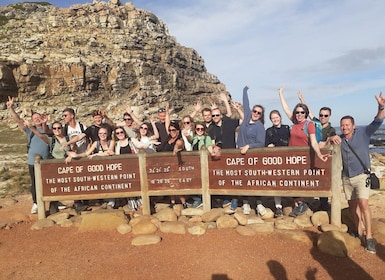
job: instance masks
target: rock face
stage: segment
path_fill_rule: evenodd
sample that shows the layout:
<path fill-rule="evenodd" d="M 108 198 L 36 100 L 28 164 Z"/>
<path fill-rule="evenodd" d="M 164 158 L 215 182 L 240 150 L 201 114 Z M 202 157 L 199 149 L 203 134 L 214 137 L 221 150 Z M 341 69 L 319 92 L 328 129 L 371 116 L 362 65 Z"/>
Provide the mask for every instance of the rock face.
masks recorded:
<path fill-rule="evenodd" d="M 168 32 L 167 26 L 155 15 L 142 9 L 137 9 L 130 3 L 122 4 L 118 1 L 95 1 L 91 4 L 74 5 L 69 8 L 59 8 L 43 2 L 13 4 L 0 8 L 0 101 L 4 102 L 8 95 L 17 97 L 19 113 L 25 113 L 31 108 L 59 117 L 64 107 L 72 107 L 76 109 L 79 117 L 85 117 L 94 109 L 104 108 L 110 115 L 121 117 L 125 105 L 130 104 L 138 112 L 146 114 L 153 113 L 167 102 L 177 115 L 181 116 L 192 111 L 192 105 L 196 102 L 198 97 L 210 103 L 212 95 L 226 91 L 225 86 L 213 75 L 207 72 L 202 57 L 193 49 L 182 46 Z M 6 112 L 2 110 L 0 118 L 4 118 Z"/>

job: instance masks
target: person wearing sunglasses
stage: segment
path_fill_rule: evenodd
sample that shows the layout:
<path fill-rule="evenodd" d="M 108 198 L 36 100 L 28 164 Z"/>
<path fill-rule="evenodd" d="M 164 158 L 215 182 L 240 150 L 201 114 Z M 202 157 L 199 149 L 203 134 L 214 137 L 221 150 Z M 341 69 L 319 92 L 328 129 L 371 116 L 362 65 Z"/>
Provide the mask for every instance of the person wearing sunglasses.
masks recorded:
<path fill-rule="evenodd" d="M 132 142 L 130 138 L 126 132 L 123 126 L 119 126 L 114 129 L 115 148 L 115 153 L 116 155 L 127 154 L 133 154 L 135 153 L 135 149 Z M 139 210 L 141 210 L 142 206 L 142 201 L 141 197 L 131 197 L 129 198 L 123 198 L 115 199 L 115 203 L 114 208 L 118 208 L 127 204 L 129 208 L 132 212 L 132 214 Z"/>
<path fill-rule="evenodd" d="M 334 127 L 332 127 L 330 121 L 331 113 L 331 109 L 328 107 L 324 107 L 320 108 L 319 113 L 319 118 L 315 117 L 309 106 L 309 116 L 312 121 L 316 123 L 317 122 L 321 124 L 322 128 L 322 138 L 320 142 L 318 143 L 320 148 L 324 147 L 330 137 L 336 135 L 336 131 Z M 327 197 L 320 197 L 319 202 L 320 200 L 320 204 L 318 207 L 317 211 L 328 211 L 330 208 Z M 298 96 L 301 103 L 306 104 L 301 91 L 299 91 Z"/>
<path fill-rule="evenodd" d="M 192 147 L 191 143 L 192 139 L 193 139 L 195 126 L 193 118 L 189 115 L 185 115 L 182 119 L 179 125 L 181 129 L 181 132 L 182 138 L 184 142 L 184 146 L 186 151 L 192 151 Z"/>
<path fill-rule="evenodd" d="M 290 136 L 289 146 L 309 146 L 312 148 L 319 159 L 325 162 L 328 160 L 329 155 L 325 154 L 325 155 L 322 154 L 315 135 L 316 131 L 315 125 L 312 121 L 307 121 L 309 114 L 309 110 L 307 105 L 302 103 L 298 103 L 291 112 L 285 99 L 283 94 L 284 90 L 281 86 L 278 90 L 279 95 L 282 106 L 287 116 L 293 123 Z M 306 202 L 299 198 L 294 198 L 294 204 L 293 211 L 288 215 L 295 217 L 304 214 L 309 208 Z M 309 135 L 305 134 L 304 127 L 306 124 Z"/>
<path fill-rule="evenodd" d="M 161 143 L 165 144 L 169 136 L 166 126 L 166 116 L 168 113 L 168 108 L 159 108 L 158 111 L 158 120 L 156 123 L 156 125 L 159 135 L 158 141 Z M 157 146 L 157 151 L 160 151 L 161 147 L 159 146 Z"/>
<path fill-rule="evenodd" d="M 160 144 L 159 140 L 158 142 L 159 134 L 153 117 L 152 114 L 150 118 L 151 128 L 153 129 L 150 129 L 149 125 L 150 124 L 145 122 L 141 124 L 139 128 L 139 132 L 137 138 L 132 138 L 132 142 L 134 146 L 136 152 L 141 151 L 148 153 L 152 153 L 157 151 L 155 146 Z"/>
<path fill-rule="evenodd" d="M 240 126 L 238 133 L 237 144 L 240 150 L 241 154 L 246 154 L 249 149 L 257 148 L 265 146 L 265 136 L 266 134 L 264 126 L 264 107 L 261 105 L 254 105 L 250 110 L 250 105 L 248 93 L 249 86 L 247 84 L 243 90 L 243 101 L 244 119 Z M 261 201 L 261 197 L 257 196 L 256 199 L 257 199 L 256 208 L 257 212 L 262 216 L 266 214 L 266 210 Z M 244 201 L 243 209 L 245 214 L 249 214 L 250 212 L 249 201 Z"/>
<path fill-rule="evenodd" d="M 67 146 L 63 148 L 68 141 L 68 136 L 63 136 L 63 129 L 62 124 L 58 121 L 53 121 L 51 130 L 52 128 L 53 135 L 49 137 L 46 133 L 41 133 L 36 127 L 32 126 L 28 123 L 26 123 L 26 126 L 31 128 L 32 132 L 45 142 L 49 148 L 49 158 L 54 159 L 65 159 L 66 155 L 66 152 L 71 149 Z M 59 203 L 59 201 L 51 201 L 49 208 L 49 214 L 53 214 L 59 211 L 59 206 L 65 207 L 64 205 Z"/>

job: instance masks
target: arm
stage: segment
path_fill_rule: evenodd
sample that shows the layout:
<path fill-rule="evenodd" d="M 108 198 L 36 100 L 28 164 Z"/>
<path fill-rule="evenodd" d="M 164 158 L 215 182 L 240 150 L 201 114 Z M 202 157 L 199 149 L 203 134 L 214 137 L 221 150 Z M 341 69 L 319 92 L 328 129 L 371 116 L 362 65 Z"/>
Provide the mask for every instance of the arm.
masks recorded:
<path fill-rule="evenodd" d="M 150 121 L 153 129 L 154 135 L 149 138 L 152 140 L 157 140 L 159 138 L 159 134 L 158 129 L 157 129 L 155 120 L 152 114 L 150 117 Z"/>
<path fill-rule="evenodd" d="M 192 114 L 189 115 L 193 118 L 194 118 L 198 112 L 200 112 L 202 109 L 202 101 L 200 100 L 198 100 L 196 104 L 194 106 L 194 110 Z"/>
<path fill-rule="evenodd" d="M 111 126 L 112 130 L 113 129 L 115 128 L 115 124 L 114 123 L 106 114 L 104 110 L 100 109 L 99 110 L 99 111 L 101 115 L 104 119 L 107 124 Z"/>
<path fill-rule="evenodd" d="M 131 115 L 132 118 L 135 123 L 139 126 L 143 123 L 135 114 L 132 109 L 131 106 L 127 105 L 126 108 L 126 112 Z"/>
<path fill-rule="evenodd" d="M 277 90 L 279 91 L 279 95 L 281 103 L 282 106 L 285 113 L 290 120 L 292 120 L 292 113 L 289 108 L 287 103 L 283 95 L 284 88 L 281 87 Z"/>
<path fill-rule="evenodd" d="M 249 101 L 248 92 L 247 92 L 249 88 L 249 87 L 250 86 L 246 85 L 243 90 L 243 103 L 244 115 L 250 115 L 251 111 Z M 247 121 L 249 121 L 248 119 Z"/>
<path fill-rule="evenodd" d="M 226 94 L 222 92 L 219 96 L 219 99 L 225 104 L 226 110 L 226 115 L 227 117 L 231 117 L 232 115 L 232 113 L 230 105 L 227 98 Z"/>
<path fill-rule="evenodd" d="M 323 161 L 326 162 L 329 156 L 330 155 L 322 155 L 320 149 L 320 148 L 317 142 L 315 134 L 310 134 L 310 139 L 311 145 L 317 156 L 319 158 Z"/>
<path fill-rule="evenodd" d="M 232 101 L 231 103 L 233 107 L 234 108 L 236 109 L 239 115 L 240 119 L 240 125 L 243 122 L 244 118 L 244 114 L 243 110 L 242 105 L 236 102 L 234 102 Z"/>
<path fill-rule="evenodd" d="M 81 140 L 86 137 L 86 134 L 84 133 L 80 133 L 82 134 L 79 134 L 73 137 L 67 142 L 63 144 L 62 143 L 61 149 L 64 150 L 64 148 L 65 148 Z"/>
<path fill-rule="evenodd" d="M 11 115 L 14 120 L 18 125 L 19 129 L 22 130 L 25 128 L 24 123 L 24 122 L 15 111 L 13 108 L 14 100 L 14 98 L 9 96 L 8 97 L 8 101 L 6 103 L 7 108 L 9 111 Z"/>
<path fill-rule="evenodd" d="M 309 110 L 309 115 L 310 119 L 314 120 L 312 119 L 315 117 L 310 108 L 306 103 L 303 97 L 301 90 L 299 90 L 298 95 L 298 97 L 301 103 L 307 105 L 307 106 Z"/>
<path fill-rule="evenodd" d="M 166 110 L 165 125 L 165 127 L 168 134 L 168 130 L 171 122 L 170 117 L 170 112 L 168 104 L 167 104 L 165 108 Z"/>
<path fill-rule="evenodd" d="M 385 99 L 382 94 L 382 92 L 380 92 L 379 96 L 375 96 L 376 99 L 378 103 L 378 111 L 376 115 L 376 118 L 379 119 L 383 119 L 385 117 L 384 112 L 385 103 Z"/>
<path fill-rule="evenodd" d="M 25 127 L 27 127 L 36 135 L 43 141 L 47 144 L 49 144 L 50 143 L 49 138 L 47 135 L 41 133 L 35 126 L 31 125 L 29 125 L 31 124 L 27 121 L 24 122 Z"/>

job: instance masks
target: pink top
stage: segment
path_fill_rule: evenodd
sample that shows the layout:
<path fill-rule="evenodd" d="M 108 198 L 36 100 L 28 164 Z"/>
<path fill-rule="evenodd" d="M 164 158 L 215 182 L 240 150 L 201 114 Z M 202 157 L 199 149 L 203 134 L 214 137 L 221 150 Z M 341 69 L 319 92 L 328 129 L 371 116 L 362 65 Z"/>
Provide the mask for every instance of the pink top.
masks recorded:
<path fill-rule="evenodd" d="M 289 146 L 310 146 L 310 141 L 308 135 L 305 134 L 304 129 L 304 124 L 306 123 L 306 119 L 305 121 L 293 125 L 290 134 Z M 309 134 L 315 134 L 316 128 L 315 130 L 315 125 L 312 121 L 308 121 L 307 129 Z"/>

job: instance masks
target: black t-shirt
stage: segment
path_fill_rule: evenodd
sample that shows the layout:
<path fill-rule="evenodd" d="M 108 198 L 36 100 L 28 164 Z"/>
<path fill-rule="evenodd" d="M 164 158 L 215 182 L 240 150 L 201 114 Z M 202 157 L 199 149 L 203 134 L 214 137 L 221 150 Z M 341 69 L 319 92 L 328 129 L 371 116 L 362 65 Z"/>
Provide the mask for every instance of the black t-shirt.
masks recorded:
<path fill-rule="evenodd" d="M 231 149 L 236 148 L 236 139 L 235 141 L 236 130 L 239 125 L 239 119 L 234 119 L 226 117 L 225 116 L 222 120 L 222 126 L 219 127 L 221 132 L 222 142 L 222 149 Z"/>
<path fill-rule="evenodd" d="M 287 125 L 280 125 L 282 126 L 278 128 L 273 126 L 267 129 L 266 131 L 265 142 L 265 146 L 269 146 L 267 145 L 272 144 L 277 147 L 282 146 L 288 146 L 289 141 L 290 137 L 290 127 Z"/>

